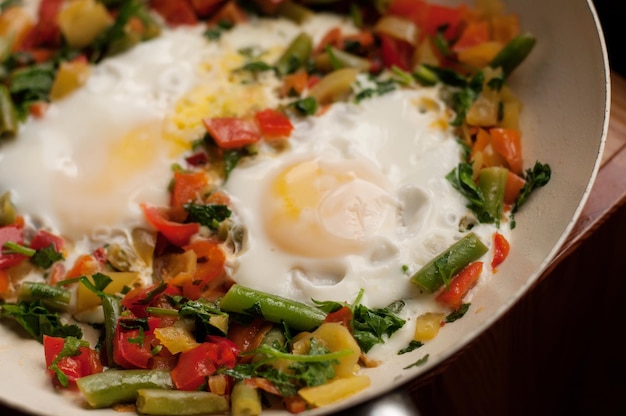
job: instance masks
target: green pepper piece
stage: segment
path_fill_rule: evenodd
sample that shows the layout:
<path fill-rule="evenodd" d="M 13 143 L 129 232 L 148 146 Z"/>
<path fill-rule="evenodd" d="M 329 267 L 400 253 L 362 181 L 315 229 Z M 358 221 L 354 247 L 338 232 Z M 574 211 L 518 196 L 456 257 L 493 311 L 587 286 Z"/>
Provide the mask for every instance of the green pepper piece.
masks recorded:
<path fill-rule="evenodd" d="M 79 389 L 83 394 L 89 405 L 95 408 L 109 407 L 115 404 L 134 402 L 137 398 L 137 394 L 140 389 L 173 389 L 174 387 L 169 371 L 161 370 L 150 370 L 139 369 L 135 370 L 111 370 L 86 376 L 78 379 L 77 384 Z"/>
<path fill-rule="evenodd" d="M 490 67 L 495 68 L 501 67 L 505 78 L 509 76 L 517 66 L 519 66 L 529 54 L 533 48 L 536 42 L 536 38 L 531 34 L 527 33 L 523 33 L 512 39 L 507 45 L 505 45 L 502 49 L 492 60 L 489 65 Z"/>
<path fill-rule="evenodd" d="M 469 233 L 461 239 L 427 263 L 411 277 L 411 281 L 425 291 L 432 294 L 448 281 L 457 273 L 470 263 L 476 260 L 486 253 L 488 249 L 474 233 Z"/>
<path fill-rule="evenodd" d="M 295 38 L 294 38 L 285 51 L 278 60 L 275 66 L 277 70 L 280 74 L 285 75 L 292 73 L 304 65 L 310 56 L 313 48 L 312 39 L 307 33 L 302 32 Z"/>
<path fill-rule="evenodd" d="M 284 322 L 293 329 L 300 330 L 311 330 L 317 327 L 324 321 L 326 314 L 322 311 L 309 305 L 278 296 L 269 294 L 235 284 L 228 291 L 221 300 L 219 305 L 222 310 L 229 312 L 259 316 L 271 322 L 278 323 Z"/>

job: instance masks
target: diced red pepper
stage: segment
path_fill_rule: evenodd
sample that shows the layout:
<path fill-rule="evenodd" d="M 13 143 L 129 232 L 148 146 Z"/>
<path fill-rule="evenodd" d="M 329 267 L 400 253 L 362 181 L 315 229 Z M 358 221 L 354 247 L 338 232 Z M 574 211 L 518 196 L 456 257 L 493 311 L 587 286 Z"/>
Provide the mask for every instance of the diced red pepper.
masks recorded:
<path fill-rule="evenodd" d="M 1 269 L 0 270 L 0 294 L 3 294 L 8 292 L 11 286 L 11 282 L 10 277 L 7 270 Z"/>
<path fill-rule="evenodd" d="M 454 44 L 452 49 L 457 52 L 489 41 L 489 23 L 486 21 L 474 21 L 469 23 L 463 30 L 460 37 Z"/>
<path fill-rule="evenodd" d="M 518 197 L 521 191 L 526 182 L 523 178 L 510 171 L 508 171 L 504 195 L 504 203 L 508 205 L 514 204 Z"/>
<path fill-rule="evenodd" d="M 103 366 L 101 362 L 97 351 L 88 347 L 78 347 L 79 353 L 80 354 L 61 358 L 56 364 L 59 369 L 67 376 L 71 387 L 74 386 L 75 381 L 80 378 L 103 371 Z M 44 335 L 43 340 L 46 366 L 50 367 L 65 345 L 65 339 L 63 338 Z M 57 377 L 52 370 L 48 369 L 49 373 L 58 385 Z"/>
<path fill-rule="evenodd" d="M 435 36 L 439 29 L 447 25 L 445 35 L 448 40 L 453 39 L 458 33 L 459 28 L 467 11 L 467 5 L 461 5 L 457 7 L 453 7 L 435 4 L 431 4 L 422 0 L 393 0 L 388 9 L 388 13 L 394 15 L 401 16 L 413 21 L 429 36 Z"/>
<path fill-rule="evenodd" d="M 140 318 L 144 318 L 149 315 L 146 311 L 146 307 L 157 305 L 162 294 L 176 295 L 180 295 L 180 291 L 176 287 L 169 285 L 163 289 L 161 288 L 159 283 L 134 288 L 127 293 L 122 300 L 122 304 L 126 309 L 130 310 L 133 315 Z"/>
<path fill-rule="evenodd" d="M 491 264 L 492 269 L 494 269 L 502 263 L 508 256 L 510 249 L 510 244 L 503 235 L 498 232 L 494 233 L 494 253 L 493 258 Z"/>
<path fill-rule="evenodd" d="M 151 0 L 150 3 L 151 8 L 161 15 L 168 25 L 173 26 L 190 25 L 194 25 L 198 23 L 198 20 L 192 4 L 187 0 Z"/>
<path fill-rule="evenodd" d="M 205 127 L 218 146 L 223 149 L 237 149 L 258 142 L 261 138 L 256 124 L 251 120 L 234 117 L 222 117 L 218 118 L 205 118 L 203 121 Z"/>
<path fill-rule="evenodd" d="M 283 113 L 273 109 L 266 109 L 256 113 L 255 118 L 261 133 L 266 140 L 279 139 L 288 137 L 294 128 L 289 118 Z"/>
<path fill-rule="evenodd" d="M 199 17 L 205 17 L 216 11 L 225 0 L 190 0 L 191 5 L 194 10 Z"/>
<path fill-rule="evenodd" d="M 165 210 L 161 208 L 149 206 L 142 203 L 141 207 L 144 213 L 146 220 L 154 227 L 172 244 L 180 247 L 185 245 L 189 242 L 191 237 L 199 231 L 200 227 L 200 223 L 192 223 L 182 224 L 170 220 Z"/>
<path fill-rule="evenodd" d="M 197 390 L 206 382 L 207 377 L 215 373 L 218 368 L 223 367 L 233 368 L 237 360 L 237 355 L 227 343 L 205 342 L 190 350 L 181 352 L 177 365 L 171 372 L 172 379 L 177 389 L 190 391 Z"/>
<path fill-rule="evenodd" d="M 228 338 L 233 341 L 240 351 L 245 352 L 252 350 L 258 347 L 268 331 L 272 328 L 272 324 L 261 318 L 255 318 L 249 323 L 244 324 L 234 321 L 229 324 Z M 242 360 L 252 359 L 252 355 L 242 356 Z"/>
<path fill-rule="evenodd" d="M 395 66 L 405 71 L 409 71 L 411 66 L 411 59 L 413 48 L 408 42 L 398 39 L 392 37 L 381 33 L 379 36 L 381 43 L 381 48 L 380 52 L 383 65 L 387 68 Z"/>
<path fill-rule="evenodd" d="M 448 286 L 443 289 L 436 297 L 436 301 L 455 310 L 459 308 L 462 304 L 463 299 L 472 287 L 477 283 L 483 268 L 483 263 L 478 261 L 470 264 L 463 269 L 453 277 Z"/>
<path fill-rule="evenodd" d="M 57 21 L 57 17 L 65 0 L 42 0 L 38 9 L 38 19 L 36 24 L 26 36 L 20 48 L 22 50 L 30 50 L 39 47 L 50 47 L 54 48 L 61 45 L 62 38 L 60 28 Z"/>

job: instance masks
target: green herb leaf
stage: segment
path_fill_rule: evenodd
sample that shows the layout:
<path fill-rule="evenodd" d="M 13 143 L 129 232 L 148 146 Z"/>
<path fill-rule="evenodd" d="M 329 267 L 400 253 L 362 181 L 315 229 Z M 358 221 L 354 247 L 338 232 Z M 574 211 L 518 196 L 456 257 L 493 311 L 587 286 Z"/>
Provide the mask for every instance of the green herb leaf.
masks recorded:
<path fill-rule="evenodd" d="M 398 351 L 398 355 L 400 355 L 411 352 L 419 348 L 424 345 L 421 341 L 411 340 L 408 346 Z"/>
<path fill-rule="evenodd" d="M 64 258 L 62 254 L 56 251 L 54 244 L 50 244 L 49 246 L 42 249 L 37 250 L 34 255 L 30 258 L 30 262 L 36 266 L 43 269 L 47 269 L 51 267 L 55 262 L 63 260 Z"/>
<path fill-rule="evenodd" d="M 482 192 L 478 186 L 474 181 L 473 176 L 473 169 L 471 163 L 461 163 L 449 173 L 446 178 L 452 185 L 456 189 L 467 199 L 469 203 L 467 207 L 473 211 L 480 223 L 492 223 L 496 220 L 485 208 L 485 200 Z"/>
<path fill-rule="evenodd" d="M 450 323 L 455 321 L 463 317 L 467 312 L 468 311 L 471 304 L 469 303 L 463 303 L 459 308 L 446 316 L 445 321 L 446 323 Z"/>
<path fill-rule="evenodd" d="M 82 338 L 82 330 L 76 325 L 63 323 L 59 314 L 48 310 L 39 300 L 32 302 L 19 302 L 15 304 L 5 304 L 1 306 L 0 313 L 0 317 L 4 318 L 6 317 L 14 319 L 19 324 L 34 338 L 41 342 L 43 341 L 43 335 L 59 337 L 64 337 L 73 336 L 77 338 Z"/>
<path fill-rule="evenodd" d="M 403 368 L 404 369 L 408 369 L 414 367 L 420 366 L 424 364 L 428 361 L 429 355 L 430 354 L 426 354 L 425 356 L 413 363 Z"/>
<path fill-rule="evenodd" d="M 212 204 L 203 205 L 199 204 L 190 203 L 184 205 L 185 210 L 189 213 L 189 217 L 190 221 L 199 223 L 213 230 L 217 230 L 221 222 L 230 217 L 231 211 L 226 205 Z"/>
<path fill-rule="evenodd" d="M 291 104 L 297 110 L 304 115 L 313 115 L 317 112 L 318 104 L 315 98 L 311 97 L 307 97 L 296 101 Z"/>

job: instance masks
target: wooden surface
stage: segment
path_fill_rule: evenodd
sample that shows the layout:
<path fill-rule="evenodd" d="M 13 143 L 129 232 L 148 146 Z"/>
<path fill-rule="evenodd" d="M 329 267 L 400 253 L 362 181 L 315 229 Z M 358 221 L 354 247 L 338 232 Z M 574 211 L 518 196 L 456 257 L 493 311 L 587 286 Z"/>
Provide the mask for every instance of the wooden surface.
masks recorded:
<path fill-rule="evenodd" d="M 601 167 L 584 210 L 560 253 L 532 290 L 503 317 L 435 374 L 406 387 L 421 416 L 495 415 L 626 415 L 626 343 L 624 334 L 623 307 L 626 290 L 626 273 L 623 263 L 626 252 L 626 110 L 626 80 L 613 73 L 612 110 L 604 156 Z"/>

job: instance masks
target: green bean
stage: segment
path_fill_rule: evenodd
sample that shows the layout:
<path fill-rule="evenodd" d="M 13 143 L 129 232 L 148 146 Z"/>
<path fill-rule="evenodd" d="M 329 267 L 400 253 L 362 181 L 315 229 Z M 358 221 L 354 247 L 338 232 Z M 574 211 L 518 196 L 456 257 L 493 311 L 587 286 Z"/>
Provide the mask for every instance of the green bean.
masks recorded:
<path fill-rule="evenodd" d="M 0 84 L 0 139 L 5 138 L 11 138 L 17 136 L 18 127 L 18 123 L 16 111 L 11 97 L 6 86 Z"/>
<path fill-rule="evenodd" d="M 118 323 L 118 319 L 122 311 L 122 307 L 120 299 L 115 296 L 103 294 L 101 297 L 102 306 L 104 318 L 104 326 L 105 342 L 107 357 L 107 366 L 112 367 L 115 365 L 113 352 L 114 346 L 113 348 L 116 327 Z"/>
<path fill-rule="evenodd" d="M 0 196 L 0 227 L 3 226 L 15 223 L 17 216 L 14 205 L 11 200 L 10 193 L 8 191 Z"/>
<path fill-rule="evenodd" d="M 433 259 L 419 270 L 411 277 L 411 281 L 425 291 L 429 293 L 433 293 L 468 264 L 476 260 L 486 253 L 488 249 L 474 233 L 469 233 Z"/>
<path fill-rule="evenodd" d="M 219 414 L 226 413 L 229 409 L 229 405 L 227 400 L 224 396 L 205 391 L 187 391 L 173 390 L 151 389 L 138 389 L 136 404 L 137 410 L 140 414 L 153 415 L 161 415 L 192 416 L 196 415 Z"/>
<path fill-rule="evenodd" d="M 137 392 L 141 389 L 173 389 L 174 386 L 169 372 L 164 370 L 148 370 L 139 369 L 135 370 L 110 370 L 77 379 L 77 386 L 83 394 L 89 405 L 95 408 L 111 407 L 113 404 L 134 402 L 137 398 Z"/>
<path fill-rule="evenodd" d="M 318 309 L 308 305 L 278 296 L 269 294 L 234 284 L 220 301 L 220 308 L 225 311 L 229 312 L 259 316 L 271 322 L 279 323 L 284 322 L 293 329 L 300 330 L 312 330 L 321 324 L 325 318 L 325 313 Z"/>
<path fill-rule="evenodd" d="M 45 283 L 33 282 L 23 282 L 20 286 L 17 295 L 19 300 L 27 302 L 31 302 L 39 299 L 43 305 L 50 310 L 61 311 L 67 310 L 71 298 L 70 291 L 56 286 L 52 286 Z"/>
<path fill-rule="evenodd" d="M 311 37 L 306 33 L 302 32 L 295 38 L 294 38 L 285 51 L 278 60 L 275 66 L 279 73 L 283 75 L 286 75 L 294 72 L 305 64 L 311 54 L 313 46 Z"/>
<path fill-rule="evenodd" d="M 240 381 L 234 385 L 231 395 L 231 412 L 232 416 L 253 416 L 260 415 L 262 411 L 261 399 L 258 390 L 252 386 Z"/>
<path fill-rule="evenodd" d="M 536 38 L 532 34 L 526 33 L 522 33 L 510 41 L 492 60 L 489 65 L 493 68 L 501 67 L 505 78 L 509 76 L 517 66 L 519 66 L 529 54 L 533 48 L 536 42 Z"/>
<path fill-rule="evenodd" d="M 484 208 L 494 219 L 498 226 L 502 215 L 504 194 L 508 173 L 508 169 L 501 167 L 490 167 L 481 169 L 478 179 L 478 186 L 482 193 L 484 198 Z"/>

